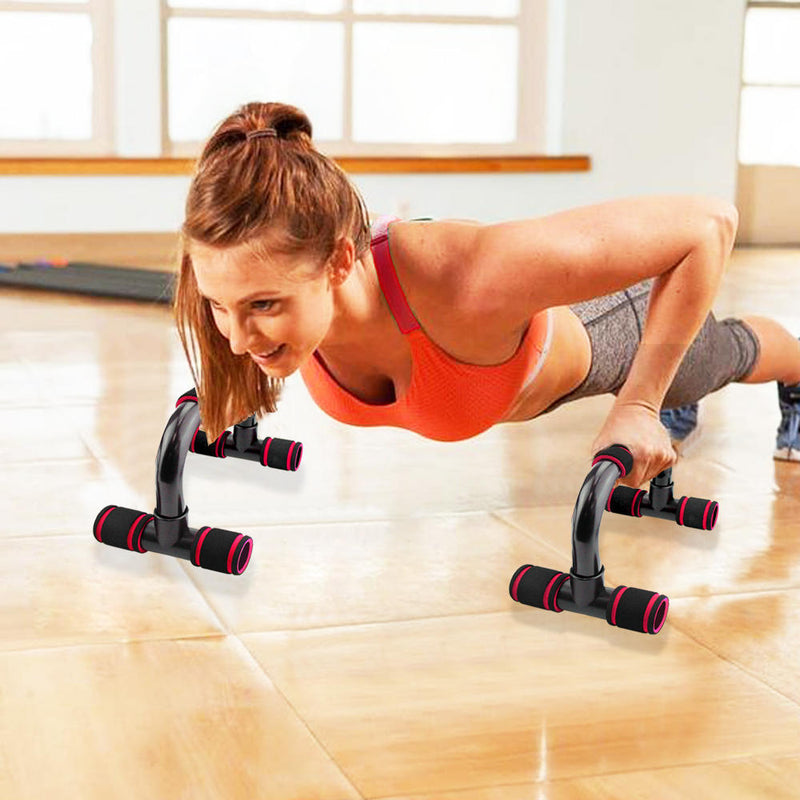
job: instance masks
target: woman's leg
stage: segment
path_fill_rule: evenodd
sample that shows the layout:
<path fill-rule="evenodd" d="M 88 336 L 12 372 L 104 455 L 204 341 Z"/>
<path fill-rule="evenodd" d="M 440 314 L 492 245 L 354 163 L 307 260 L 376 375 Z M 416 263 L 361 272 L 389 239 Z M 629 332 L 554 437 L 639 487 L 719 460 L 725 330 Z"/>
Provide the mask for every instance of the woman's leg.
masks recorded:
<path fill-rule="evenodd" d="M 770 318 L 759 316 L 744 316 L 739 318 L 752 328 L 760 342 L 760 354 L 752 371 L 738 382 L 745 383 L 762 383 L 772 381 L 779 381 L 787 385 L 800 384 L 800 341 L 781 325 Z"/>

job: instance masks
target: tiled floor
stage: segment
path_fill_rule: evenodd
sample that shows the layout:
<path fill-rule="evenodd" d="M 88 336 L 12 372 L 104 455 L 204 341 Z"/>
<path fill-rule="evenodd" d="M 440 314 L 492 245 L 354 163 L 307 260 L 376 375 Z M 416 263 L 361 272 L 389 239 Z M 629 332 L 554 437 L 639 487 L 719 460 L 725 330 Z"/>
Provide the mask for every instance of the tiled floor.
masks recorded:
<path fill-rule="evenodd" d="M 498 427 L 470 441 L 443 445 L 400 430 L 346 428 L 315 408 L 297 375 L 291 377 L 278 412 L 260 423 L 260 433 L 303 441 L 305 457 L 297 474 L 268 470 L 248 462 L 188 456 L 184 486 L 193 528 L 205 524 L 247 532 L 256 542 L 249 568 L 240 578 L 204 571 L 176 559 L 103 547 L 90 534 L 96 512 L 109 503 L 150 511 L 154 505 L 154 454 L 175 398 L 193 383 L 166 307 L 6 289 L 0 295 L 0 454 L 3 463 L 0 535 L 0 798 L 76 800 L 142 798 L 320 800 L 527 800 L 797 797 L 800 768 L 800 674 L 795 635 L 800 633 L 800 466 L 771 460 L 778 410 L 774 385 L 732 385 L 703 400 L 703 431 L 673 470 L 676 492 L 719 500 L 718 527 L 708 534 L 652 518 L 604 517 L 600 544 L 609 585 L 623 583 L 663 592 L 672 598 L 668 622 L 658 636 L 636 635 L 585 616 L 548 614 L 510 601 L 508 579 L 523 562 L 569 568 L 571 510 L 591 462 L 590 446 L 614 398 L 582 399 L 536 421 Z M 794 251 L 738 250 L 714 308 L 717 317 L 765 313 L 800 334 L 800 252 Z"/>

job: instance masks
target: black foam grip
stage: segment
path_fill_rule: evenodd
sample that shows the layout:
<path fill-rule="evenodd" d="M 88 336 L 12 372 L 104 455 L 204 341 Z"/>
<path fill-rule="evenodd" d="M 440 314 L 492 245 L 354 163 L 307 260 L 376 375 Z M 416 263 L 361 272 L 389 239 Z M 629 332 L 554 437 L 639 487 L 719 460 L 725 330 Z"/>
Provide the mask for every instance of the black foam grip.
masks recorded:
<path fill-rule="evenodd" d="M 634 631 L 655 634 L 660 631 L 666 619 L 669 606 L 669 600 L 665 595 L 632 587 L 618 586 L 611 594 L 606 610 L 606 621 L 611 625 Z"/>
<path fill-rule="evenodd" d="M 249 562 L 252 551 L 252 541 L 251 537 L 228 530 L 207 527 L 199 528 L 190 551 L 190 559 L 192 564 L 199 567 L 229 574 L 239 575 L 243 573 Z"/>
<path fill-rule="evenodd" d="M 220 458 L 226 458 L 225 451 L 225 447 L 230 431 L 226 430 L 215 440 L 209 444 L 205 432 L 198 427 L 190 444 L 189 448 L 190 452 Z"/>
<path fill-rule="evenodd" d="M 182 393 L 176 402 L 175 406 L 176 408 L 184 402 L 198 402 L 198 398 L 196 390 L 193 386 L 192 388 Z"/>
<path fill-rule="evenodd" d="M 291 471 L 296 471 L 299 467 L 302 456 L 303 447 L 302 443 L 284 439 L 268 437 L 263 442 L 261 454 L 261 462 L 263 466 Z"/>
<path fill-rule="evenodd" d="M 531 565 L 523 565 L 512 576 L 509 586 L 509 592 L 512 599 L 521 603 L 546 610 L 558 612 L 564 611 L 557 604 L 558 592 L 569 577 L 568 574 L 547 568 Z"/>
<path fill-rule="evenodd" d="M 677 502 L 676 521 L 678 525 L 704 530 L 712 530 L 717 522 L 719 504 L 715 501 L 684 496 Z"/>
<path fill-rule="evenodd" d="M 624 486 L 617 486 L 610 495 L 606 508 L 607 511 L 623 515 L 638 517 L 642 517 L 642 510 L 641 512 L 642 501 L 646 493 L 645 490 Z"/>
<path fill-rule="evenodd" d="M 109 505 L 101 510 L 94 521 L 93 530 L 94 536 L 99 542 L 112 546 L 141 553 L 147 552 L 142 545 L 142 535 L 148 523 L 153 519 L 153 515 L 145 512 L 113 505 Z"/>
<path fill-rule="evenodd" d="M 625 477 L 632 470 L 634 463 L 633 456 L 630 450 L 622 444 L 615 444 L 598 452 L 594 457 L 592 464 L 593 465 L 601 461 L 607 460 L 618 465 L 621 471 L 621 477 Z"/>

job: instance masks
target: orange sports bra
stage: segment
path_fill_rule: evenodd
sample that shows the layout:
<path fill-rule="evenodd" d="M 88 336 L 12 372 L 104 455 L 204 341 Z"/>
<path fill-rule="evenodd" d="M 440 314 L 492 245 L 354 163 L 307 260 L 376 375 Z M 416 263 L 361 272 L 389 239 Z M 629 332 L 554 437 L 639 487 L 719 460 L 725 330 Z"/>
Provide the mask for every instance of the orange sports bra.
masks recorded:
<path fill-rule="evenodd" d="M 412 372 L 408 391 L 389 404 L 370 404 L 359 399 L 338 384 L 316 352 L 299 370 L 313 401 L 328 415 L 344 423 L 357 426 L 391 426 L 405 428 L 427 438 L 440 441 L 457 441 L 474 437 L 501 421 L 518 396 L 537 376 L 549 351 L 553 325 L 551 310 L 541 311 L 532 318 L 517 352 L 503 364 L 487 366 L 468 364 L 452 358 L 427 336 L 408 305 L 392 261 L 389 243 L 389 226 L 398 217 L 384 216 L 374 222 L 371 249 L 381 289 L 400 331 L 408 338 L 412 355 Z"/>

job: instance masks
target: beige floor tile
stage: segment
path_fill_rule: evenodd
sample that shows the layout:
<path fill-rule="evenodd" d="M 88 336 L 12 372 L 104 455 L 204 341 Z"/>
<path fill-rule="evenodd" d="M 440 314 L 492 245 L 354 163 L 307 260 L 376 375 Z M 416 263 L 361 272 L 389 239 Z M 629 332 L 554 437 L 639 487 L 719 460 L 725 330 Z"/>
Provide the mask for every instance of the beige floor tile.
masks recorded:
<path fill-rule="evenodd" d="M 609 628 L 604 622 L 579 615 L 530 614 L 521 609 L 508 613 L 301 632 L 242 635 L 242 640 L 366 798 L 533 782 L 608 773 L 728 760 L 742 755 L 771 756 L 795 753 L 800 739 L 800 708 L 674 629 L 655 638 Z"/>
<path fill-rule="evenodd" d="M 50 462 L 68 459 L 85 459 L 91 457 L 91 453 L 74 428 L 59 409 L 50 408 L 43 405 L 32 407 L 16 407 L 0 404 L 0 429 L 3 433 L 0 437 L 0 461 L 7 470 L 12 463 L 33 462 Z"/>
<path fill-rule="evenodd" d="M 57 798 L 61 800 L 138 800 L 142 798 L 174 798 L 182 800 L 237 800 L 301 798 L 311 800 L 357 800 L 359 794 L 238 641 L 223 638 L 198 641 L 150 642 L 0 653 L 0 760 L 0 795 L 4 798 Z"/>
<path fill-rule="evenodd" d="M 684 800 L 701 797 L 707 800 L 797 800 L 797 782 L 800 777 L 800 757 L 759 759 L 656 770 L 645 772 L 633 772 L 582 779 L 451 792 L 398 796 L 379 800 L 621 800 Z"/>
<path fill-rule="evenodd" d="M 800 704 L 800 659 L 798 655 L 798 641 L 800 637 L 800 589 L 760 593 L 679 600 L 674 604 L 670 615 L 674 626 L 708 647 L 721 657 L 740 666 L 794 701 Z"/>
<path fill-rule="evenodd" d="M 554 560 L 553 552 L 489 515 L 469 514 L 425 518 L 410 522 L 357 522 L 336 524 L 283 526 L 247 530 L 254 539 L 253 556 L 245 574 L 232 580 L 229 576 L 185 566 L 192 578 L 229 629 L 237 632 L 294 629 L 498 611 L 508 608 L 508 583 L 515 569 L 526 558 Z"/>
<path fill-rule="evenodd" d="M 26 539 L 0 539 L 0 651 L 83 643 L 175 638 L 221 634 L 222 628 L 216 616 L 174 559 L 134 553 L 100 544 L 90 534 L 82 536 L 55 536 Z"/>
<path fill-rule="evenodd" d="M 92 539 L 92 525 L 99 511 L 106 505 L 113 504 L 125 507 L 151 509 L 154 503 L 154 497 L 149 497 L 146 502 L 143 495 L 135 492 L 121 476 L 93 459 L 71 461 L 65 460 L 42 461 L 35 463 L 4 463 L 5 484 L 3 501 L 9 504 L 0 518 L 0 539 L 7 537 L 33 537 L 47 535 L 79 534 L 84 533 Z"/>

